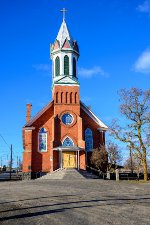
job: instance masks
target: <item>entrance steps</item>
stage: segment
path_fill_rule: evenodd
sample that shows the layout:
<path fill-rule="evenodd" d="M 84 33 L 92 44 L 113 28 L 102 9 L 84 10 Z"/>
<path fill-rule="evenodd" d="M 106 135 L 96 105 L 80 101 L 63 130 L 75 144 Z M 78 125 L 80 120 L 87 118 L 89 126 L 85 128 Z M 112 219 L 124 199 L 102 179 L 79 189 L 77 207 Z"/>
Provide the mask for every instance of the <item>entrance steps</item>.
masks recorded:
<path fill-rule="evenodd" d="M 75 180 L 88 179 L 98 179 L 99 177 L 95 175 L 84 170 L 70 169 L 59 169 L 51 173 L 49 173 L 45 175 L 40 178 L 38 178 L 38 179 L 59 180 L 63 179 L 64 180 L 72 180 L 77 179 Z"/>

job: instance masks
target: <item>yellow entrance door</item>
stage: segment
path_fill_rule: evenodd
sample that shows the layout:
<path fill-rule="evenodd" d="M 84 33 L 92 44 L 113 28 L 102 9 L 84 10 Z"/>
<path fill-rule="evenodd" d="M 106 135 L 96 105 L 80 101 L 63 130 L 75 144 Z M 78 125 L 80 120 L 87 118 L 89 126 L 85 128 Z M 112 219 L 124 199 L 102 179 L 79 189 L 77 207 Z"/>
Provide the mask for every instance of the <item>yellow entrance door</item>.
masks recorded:
<path fill-rule="evenodd" d="M 75 168 L 76 166 L 76 153 L 74 152 L 63 152 L 63 168 Z"/>

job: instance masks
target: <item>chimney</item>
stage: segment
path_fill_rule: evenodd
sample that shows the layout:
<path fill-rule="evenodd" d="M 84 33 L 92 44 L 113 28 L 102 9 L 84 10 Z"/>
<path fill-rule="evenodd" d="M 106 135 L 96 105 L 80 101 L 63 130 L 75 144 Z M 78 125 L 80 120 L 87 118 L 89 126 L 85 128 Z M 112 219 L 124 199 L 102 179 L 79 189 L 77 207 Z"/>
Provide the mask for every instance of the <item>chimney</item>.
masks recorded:
<path fill-rule="evenodd" d="M 26 114 L 26 122 L 28 123 L 30 121 L 31 117 L 31 110 L 32 104 L 26 104 L 26 111 L 27 109 Z"/>

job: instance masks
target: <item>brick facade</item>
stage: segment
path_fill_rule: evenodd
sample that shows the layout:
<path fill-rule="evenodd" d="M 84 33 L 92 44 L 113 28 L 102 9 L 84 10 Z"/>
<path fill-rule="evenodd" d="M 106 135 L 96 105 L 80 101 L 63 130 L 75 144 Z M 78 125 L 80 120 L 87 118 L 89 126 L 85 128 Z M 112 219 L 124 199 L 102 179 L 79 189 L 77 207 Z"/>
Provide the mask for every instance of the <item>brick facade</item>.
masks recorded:
<path fill-rule="evenodd" d="M 57 104 L 55 97 L 54 97 L 54 101 L 50 103 L 48 108 L 43 113 L 39 112 L 40 116 L 32 119 L 27 123 L 23 129 L 24 150 L 23 157 L 23 173 L 28 173 L 46 172 L 44 173 L 51 172 L 59 168 L 59 152 L 52 149 L 62 145 L 63 140 L 68 136 L 73 140 L 74 144 L 84 150 L 80 151 L 80 169 L 86 169 L 86 163 L 85 140 L 85 131 L 88 127 L 92 130 L 93 134 L 93 148 L 97 148 L 100 144 L 104 144 L 104 137 L 103 132 L 99 132 L 97 129 L 101 127 L 81 108 L 81 102 L 72 100 L 72 105 L 70 102 L 60 101 L 60 96 Z M 39 152 L 38 145 L 38 138 L 40 127 L 44 127 L 47 131 L 47 152 Z M 64 97 L 67 89 L 67 94 L 72 92 L 75 97 L 76 92 L 79 100 L 79 93 L 78 87 L 71 87 L 67 88 L 62 86 L 63 87 L 56 87 L 54 91 L 59 93 L 64 93 Z M 67 126 L 61 121 L 61 117 L 65 112 L 69 112 L 74 118 L 73 124 Z M 88 156 L 92 155 L 88 152 Z"/>

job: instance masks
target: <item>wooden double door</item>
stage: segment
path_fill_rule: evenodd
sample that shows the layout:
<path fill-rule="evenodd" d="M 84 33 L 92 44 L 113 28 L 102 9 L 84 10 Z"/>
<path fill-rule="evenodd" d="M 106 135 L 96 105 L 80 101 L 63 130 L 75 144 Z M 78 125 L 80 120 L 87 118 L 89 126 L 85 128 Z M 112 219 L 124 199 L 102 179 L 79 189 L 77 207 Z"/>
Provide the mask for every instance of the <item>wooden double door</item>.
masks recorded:
<path fill-rule="evenodd" d="M 63 163 L 63 168 L 76 168 L 76 152 L 68 151 L 67 152 L 63 152 L 63 161 L 62 159 Z"/>

